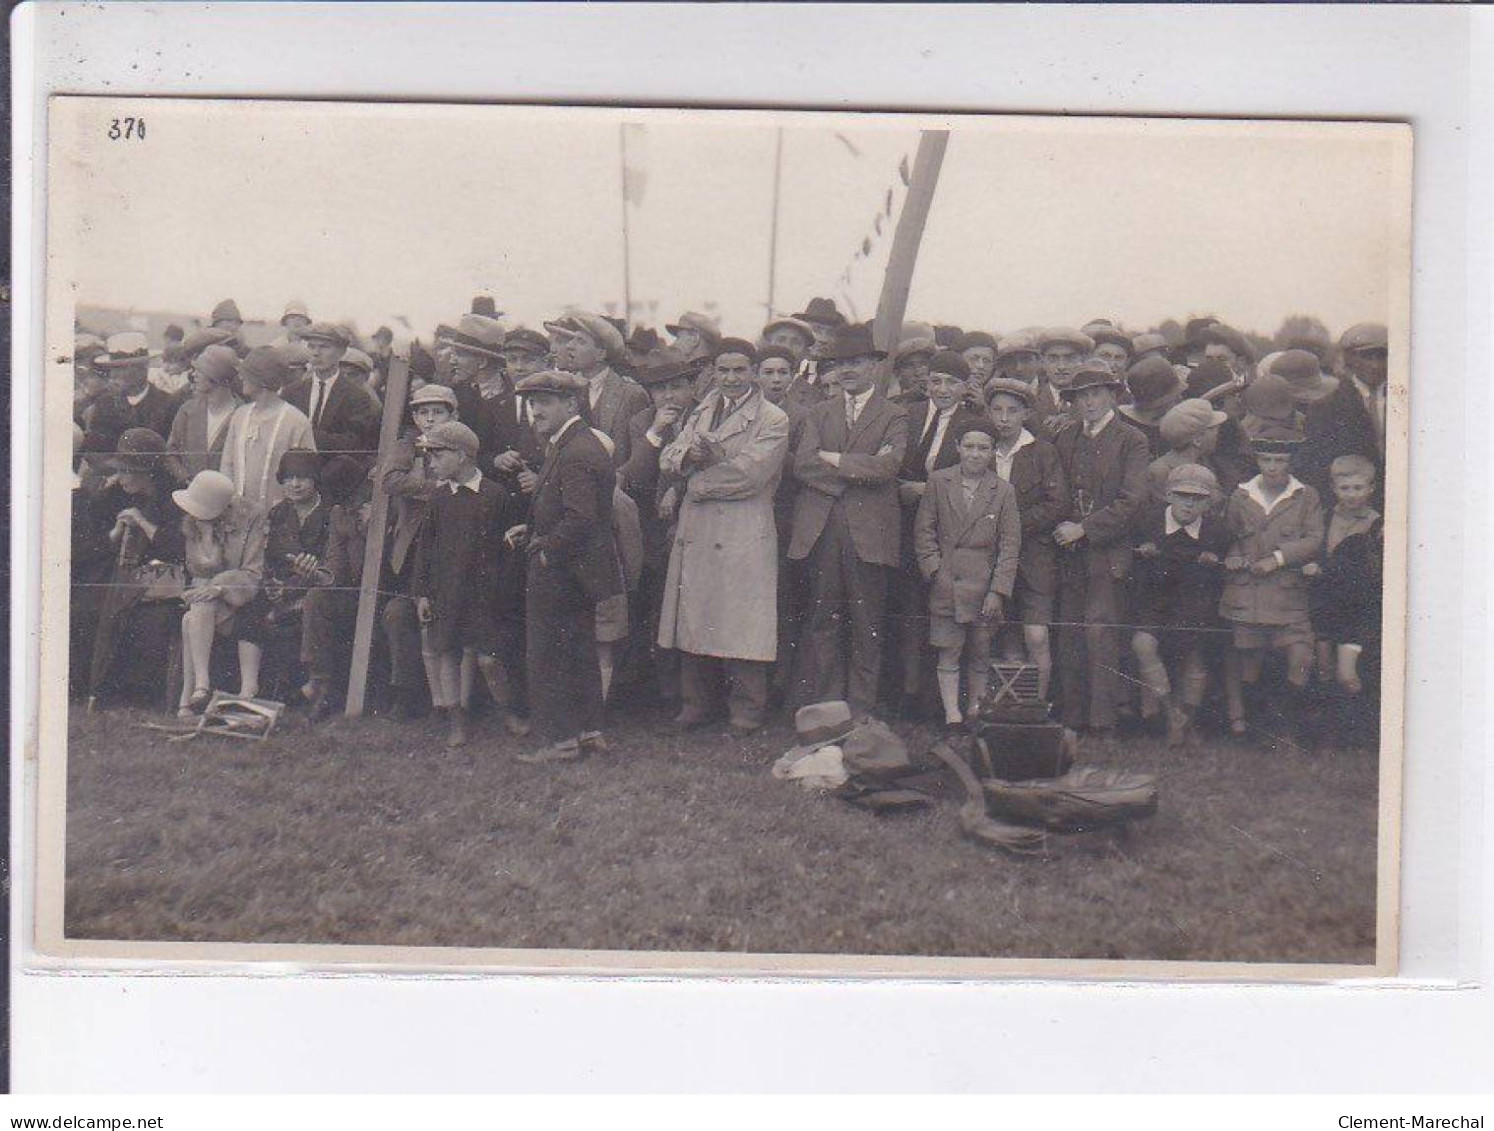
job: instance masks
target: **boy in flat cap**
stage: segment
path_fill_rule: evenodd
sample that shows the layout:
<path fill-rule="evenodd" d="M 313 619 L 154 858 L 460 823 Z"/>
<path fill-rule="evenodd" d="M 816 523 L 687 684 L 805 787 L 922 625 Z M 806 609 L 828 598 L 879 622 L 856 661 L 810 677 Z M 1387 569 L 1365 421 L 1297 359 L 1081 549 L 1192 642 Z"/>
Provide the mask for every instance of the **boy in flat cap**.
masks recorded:
<path fill-rule="evenodd" d="M 376 453 L 381 416 L 381 407 L 364 383 L 344 375 L 341 364 L 350 342 L 348 331 L 331 322 L 317 322 L 302 331 L 301 340 L 310 352 L 311 359 L 302 379 L 285 390 L 284 399 L 300 411 L 311 421 L 318 451 L 324 454 L 345 454 L 363 459 L 365 467 L 370 466 Z"/>
<path fill-rule="evenodd" d="M 1051 439 L 1076 419 L 1074 402 L 1065 395 L 1082 363 L 1090 356 L 1094 348 L 1094 340 L 1076 329 L 1060 327 L 1042 330 L 1036 342 L 1041 357 L 1042 371 L 1039 376 L 1035 396 L 1036 420 L 1045 438 Z"/>
<path fill-rule="evenodd" d="M 1168 450 L 1148 466 L 1149 494 L 1152 503 L 1162 506 L 1166 502 L 1168 477 L 1175 468 L 1186 465 L 1201 465 L 1211 471 L 1220 485 L 1218 495 L 1221 504 L 1233 490 L 1234 482 L 1225 482 L 1212 458 L 1219 441 L 1220 429 L 1230 418 L 1203 399 L 1191 398 L 1178 402 L 1161 417 L 1159 432 Z"/>
<path fill-rule="evenodd" d="M 529 522 L 509 529 L 505 541 L 527 553 L 526 590 L 527 663 L 532 723 L 549 745 L 518 756 L 521 761 L 540 763 L 567 761 L 605 750 L 601 674 L 596 645 L 596 611 L 598 603 L 623 591 L 623 577 L 613 538 L 612 503 L 616 475 L 610 458 L 580 415 L 589 388 L 586 377 L 551 369 L 525 378 L 516 390 L 531 403 L 536 431 L 548 441 L 548 451 L 532 496 Z"/>
<path fill-rule="evenodd" d="M 463 698 L 462 671 L 464 656 L 473 655 L 497 703 L 507 704 L 507 683 L 499 658 L 501 647 L 497 601 L 499 591 L 498 572 L 505 551 L 504 538 L 507 492 L 494 480 L 483 477 L 477 468 L 478 442 L 475 432 L 459 422 L 450 421 L 430 427 L 418 441 L 436 485 L 419 535 L 410 589 L 423 630 L 423 652 L 434 706 L 448 715 L 448 748 L 465 745 L 467 705 Z"/>
<path fill-rule="evenodd" d="M 1149 504 L 1143 511 L 1137 527 L 1137 579 L 1134 610 L 1135 632 L 1130 643 L 1147 693 L 1142 696 L 1142 717 L 1152 716 L 1159 704 L 1166 712 L 1169 746 L 1187 743 L 1196 713 L 1202 703 L 1209 669 L 1221 654 L 1219 604 L 1224 578 L 1223 564 L 1231 541 L 1225 521 L 1211 512 L 1220 490 L 1213 472 L 1201 464 L 1184 463 L 1168 470 L 1163 501 Z"/>
<path fill-rule="evenodd" d="M 1016 579 L 1021 538 L 1021 527 L 1015 490 L 990 467 L 997 433 L 992 421 L 973 416 L 962 425 L 957 439 L 958 465 L 932 472 L 918 507 L 915 528 L 916 557 L 929 591 L 929 642 L 939 651 L 935 673 L 947 728 L 960 726 L 968 710 L 974 710 L 985 694 L 990 666 L 990 649 L 995 627 L 1003 618 Z M 967 694 L 964 712 L 960 703 L 962 658 Z"/>
<path fill-rule="evenodd" d="M 1225 517 L 1232 541 L 1225 565 L 1228 572 L 1219 610 L 1233 628 L 1234 659 L 1226 673 L 1227 706 L 1232 734 L 1247 732 L 1244 686 L 1255 686 L 1260 680 L 1266 651 L 1284 652 L 1287 666 L 1287 719 L 1300 720 L 1305 709 L 1304 694 L 1313 669 L 1314 635 L 1310 619 L 1307 581 L 1301 568 L 1317 557 L 1324 539 L 1323 510 L 1317 492 L 1292 475 L 1292 457 L 1304 442 L 1301 432 L 1287 425 L 1265 424 L 1250 438 L 1260 474 L 1238 486 L 1227 504 Z"/>
<path fill-rule="evenodd" d="M 969 331 L 961 334 L 952 347 L 965 361 L 969 369 L 970 379 L 977 389 L 983 389 L 986 382 L 995 375 L 999 343 L 994 335 L 981 331 Z"/>
<path fill-rule="evenodd" d="M 996 429 L 992 469 L 1015 490 L 1021 527 L 1019 565 L 1011 606 L 1021 626 L 1020 639 L 1011 631 L 1002 633 L 1002 654 L 1009 659 L 1022 659 L 1023 653 L 1038 668 L 1040 698 L 1048 700 L 1053 665 L 1050 638 L 1058 586 L 1058 553 L 1052 532 L 1067 514 L 1070 503 L 1067 479 L 1055 446 L 1037 437 L 1026 427 L 1035 396 L 1030 383 L 1014 378 L 994 377 L 987 384 L 988 414 Z"/>
<path fill-rule="evenodd" d="M 906 453 L 908 433 L 906 410 L 888 400 L 877 388 L 886 354 L 874 344 L 868 325 L 846 327 L 824 354 L 838 377 L 839 392 L 808 412 L 792 468 L 802 488 L 796 501 L 789 557 L 808 562 L 811 590 L 810 612 L 801 638 L 799 683 L 803 703 L 848 699 L 857 712 L 875 708 L 881 659 L 888 574 L 900 564 L 900 514 L 896 476 Z M 849 626 L 849 648 L 842 642 L 845 626 Z"/>
<path fill-rule="evenodd" d="M 1120 654 L 1119 626 L 1125 617 L 1124 589 L 1132 563 L 1131 526 L 1147 495 L 1146 469 L 1150 461 L 1146 438 L 1119 417 L 1115 410 L 1121 380 L 1103 362 L 1089 361 L 1080 365 L 1064 395 L 1079 409 L 1080 423 L 1061 430 L 1055 442 L 1071 493 L 1067 515 L 1052 531 L 1060 556 L 1059 659 L 1063 725 L 1072 732 L 1086 727 L 1104 737 L 1115 727 L 1119 697 L 1117 682 Z"/>

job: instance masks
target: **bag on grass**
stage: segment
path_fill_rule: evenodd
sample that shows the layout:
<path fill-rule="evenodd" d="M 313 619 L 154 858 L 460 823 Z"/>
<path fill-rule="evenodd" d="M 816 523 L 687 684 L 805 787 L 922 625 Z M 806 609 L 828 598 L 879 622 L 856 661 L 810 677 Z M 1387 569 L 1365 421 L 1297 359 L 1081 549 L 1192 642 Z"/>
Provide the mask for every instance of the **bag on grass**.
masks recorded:
<path fill-rule="evenodd" d="M 990 813 L 1006 819 L 1055 831 L 1083 831 L 1154 814 L 1157 806 L 1157 790 L 1154 776 L 1132 772 L 1091 767 L 1076 769 L 1058 778 L 1020 782 L 987 779 L 982 783 Z"/>

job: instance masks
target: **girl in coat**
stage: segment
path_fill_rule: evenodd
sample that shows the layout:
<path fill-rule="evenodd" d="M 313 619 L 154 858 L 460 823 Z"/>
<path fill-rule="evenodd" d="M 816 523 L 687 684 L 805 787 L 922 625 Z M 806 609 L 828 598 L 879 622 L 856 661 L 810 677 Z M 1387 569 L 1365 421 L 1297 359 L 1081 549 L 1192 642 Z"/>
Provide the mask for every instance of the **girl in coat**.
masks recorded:
<path fill-rule="evenodd" d="M 961 725 L 960 678 L 962 658 L 966 676 L 967 710 L 974 713 L 987 687 L 991 638 L 1011 596 L 1017 573 L 1022 530 L 1014 490 L 990 466 L 996 440 L 995 425 L 984 417 L 966 421 L 958 437 L 959 464 L 930 474 L 915 520 L 915 547 L 919 569 L 930 586 L 930 642 L 937 651 L 936 677 L 948 727 Z"/>

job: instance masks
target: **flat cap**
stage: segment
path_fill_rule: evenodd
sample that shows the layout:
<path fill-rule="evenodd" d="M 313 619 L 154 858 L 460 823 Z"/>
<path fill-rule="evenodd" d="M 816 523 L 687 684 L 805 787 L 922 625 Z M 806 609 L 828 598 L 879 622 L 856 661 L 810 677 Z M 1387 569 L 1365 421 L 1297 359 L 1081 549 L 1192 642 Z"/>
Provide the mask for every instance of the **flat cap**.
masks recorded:
<path fill-rule="evenodd" d="M 560 337 L 582 335 L 588 337 L 602 350 L 610 361 L 620 361 L 626 358 L 626 345 L 622 335 L 615 326 L 600 315 L 582 311 L 572 311 L 564 318 L 543 324 L 544 329 Z"/>
<path fill-rule="evenodd" d="M 1228 418 L 1227 414 L 1215 409 L 1208 401 L 1200 398 L 1191 398 L 1179 402 L 1164 414 L 1159 425 L 1162 438 L 1169 448 L 1178 448 L 1196 439 L 1210 428 L 1222 425 Z"/>
<path fill-rule="evenodd" d="M 588 382 L 581 376 L 563 371 L 552 369 L 529 375 L 518 382 L 515 392 L 522 395 L 549 394 L 584 396 L 588 389 Z"/>
<path fill-rule="evenodd" d="M 931 333 L 927 336 L 921 336 L 901 339 L 894 347 L 891 354 L 894 366 L 900 364 L 909 357 L 926 355 L 931 357 L 939 351 L 939 347 Z"/>
<path fill-rule="evenodd" d="M 332 322 L 323 321 L 313 323 L 302 332 L 301 336 L 303 341 L 325 341 L 345 347 L 350 344 L 350 337 L 346 329 Z"/>
<path fill-rule="evenodd" d="M 994 352 L 999 350 L 999 343 L 995 335 L 982 331 L 969 331 L 961 334 L 951 347 L 957 351 L 962 352 L 974 348 L 988 348 Z"/>
<path fill-rule="evenodd" d="M 785 316 L 771 320 L 763 327 L 762 334 L 764 339 L 775 330 L 785 328 L 792 329 L 801 334 L 807 342 L 812 342 L 816 339 L 814 327 L 799 317 Z"/>
<path fill-rule="evenodd" d="M 1041 352 L 1055 345 L 1067 345 L 1086 355 L 1092 352 L 1095 344 L 1092 338 L 1078 330 L 1066 327 L 1044 328 L 1038 340 L 1038 347 Z"/>
<path fill-rule="evenodd" d="M 1169 470 L 1166 482 L 1166 491 L 1176 493 L 1212 497 L 1219 493 L 1219 485 L 1215 474 L 1207 467 L 1197 464 L 1183 464 Z"/>
<path fill-rule="evenodd" d="M 461 316 L 456 326 L 447 338 L 447 343 L 451 348 L 495 359 L 500 359 L 500 351 L 507 337 L 501 323 L 496 318 L 480 314 L 469 313 Z"/>
<path fill-rule="evenodd" d="M 1251 445 L 1256 452 L 1269 453 L 1292 453 L 1306 441 L 1303 432 L 1293 423 L 1265 420 L 1259 422 L 1249 434 Z"/>
<path fill-rule="evenodd" d="M 744 356 L 750 363 L 755 365 L 758 359 L 758 352 L 756 347 L 750 342 L 744 339 L 732 337 L 720 339 L 711 350 L 711 356 L 713 361 L 725 354 L 734 353 Z"/>
<path fill-rule="evenodd" d="M 1170 347 L 1168 339 L 1160 333 L 1147 332 L 1137 335 L 1132 341 L 1132 348 L 1134 355 L 1140 358 L 1144 355 L 1161 351 L 1167 351 Z"/>
<path fill-rule="evenodd" d="M 721 333 L 718 321 L 710 316 L 697 312 L 686 312 L 680 316 L 677 322 L 666 324 L 666 330 L 671 334 L 676 336 L 683 330 L 692 330 L 708 340 L 720 339 Z"/>
<path fill-rule="evenodd" d="M 1103 387 L 1118 389 L 1123 385 L 1122 379 L 1111 370 L 1109 366 L 1099 361 L 1091 359 L 1084 362 L 1079 366 L 1069 387 L 1063 390 L 1061 394 L 1065 400 L 1072 400 L 1084 389 Z"/>
<path fill-rule="evenodd" d="M 436 383 L 429 383 L 420 387 L 410 396 L 408 404 L 411 410 L 423 404 L 444 404 L 454 412 L 458 411 L 458 402 L 455 392 L 450 387 Z"/>
<path fill-rule="evenodd" d="M 1012 378 L 994 376 L 987 381 L 984 387 L 984 394 L 988 402 L 995 394 L 1006 394 L 1020 399 L 1030 408 L 1034 402 L 1035 396 L 1033 388 L 1026 382 Z"/>
<path fill-rule="evenodd" d="M 962 381 L 967 381 L 970 376 L 970 367 L 961 354 L 952 350 L 940 350 L 932 359 L 930 365 L 930 373 L 939 373 L 953 376 Z"/>
<path fill-rule="evenodd" d="M 373 371 L 374 365 L 372 358 L 366 352 L 354 347 L 349 347 L 345 352 L 340 362 L 360 370 L 367 375 Z"/>
<path fill-rule="evenodd" d="M 1019 354 L 1030 354 L 1036 356 L 1040 354 L 1040 348 L 1037 339 L 1029 332 L 1017 331 L 1003 338 L 997 350 L 998 361 Z"/>
<path fill-rule="evenodd" d="M 1103 343 L 1116 344 L 1126 350 L 1128 354 L 1132 352 L 1134 348 L 1132 337 L 1108 321 L 1097 320 L 1084 326 L 1081 332 L 1093 340 L 1096 346 Z"/>
<path fill-rule="evenodd" d="M 519 352 L 537 354 L 545 354 L 549 352 L 549 341 L 543 334 L 531 329 L 520 327 L 507 333 L 503 339 L 500 353 Z"/>
<path fill-rule="evenodd" d="M 462 451 L 470 458 L 475 458 L 478 452 L 479 441 L 475 432 L 466 425 L 456 421 L 444 421 L 434 426 L 422 435 L 416 442 L 417 447 L 425 451 L 449 449 Z"/>
<path fill-rule="evenodd" d="M 306 303 L 300 300 L 291 300 L 286 305 L 279 322 L 283 326 L 287 318 L 294 316 L 299 316 L 311 321 Z"/>
<path fill-rule="evenodd" d="M 1348 328 L 1340 338 L 1339 346 L 1343 351 L 1378 350 L 1388 350 L 1388 332 L 1384 324 L 1362 323 Z"/>

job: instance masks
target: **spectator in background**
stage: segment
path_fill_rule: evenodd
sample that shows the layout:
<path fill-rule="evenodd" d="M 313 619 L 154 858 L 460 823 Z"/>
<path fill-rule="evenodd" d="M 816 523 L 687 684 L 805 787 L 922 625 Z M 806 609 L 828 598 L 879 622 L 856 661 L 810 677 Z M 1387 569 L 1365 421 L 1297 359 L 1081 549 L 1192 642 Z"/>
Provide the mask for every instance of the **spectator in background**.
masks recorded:
<path fill-rule="evenodd" d="M 258 347 L 241 360 L 237 371 L 247 402 L 234 409 L 224 441 L 220 469 L 233 485 L 234 493 L 266 512 L 283 497 L 276 474 L 283 453 L 293 448 L 316 448 L 317 444 L 310 421 L 302 411 L 279 396 L 289 376 L 283 355 L 273 347 Z M 199 472 L 192 482 L 197 483 L 203 472 Z"/>
<path fill-rule="evenodd" d="M 619 374 L 611 366 L 612 361 L 625 356 L 626 348 L 622 335 L 601 316 L 578 311 L 560 321 L 545 323 L 545 327 L 555 338 L 555 363 L 560 370 L 581 375 L 588 385 L 583 410 L 589 423 L 613 438 L 615 449 L 612 457 L 615 468 L 623 466 L 631 453 L 628 426 L 633 417 L 649 403 L 648 395 L 638 383 Z M 700 316 L 686 315 L 680 325 L 668 327 L 671 333 L 695 334 L 702 344 L 694 351 L 681 351 L 686 358 L 709 357 L 709 349 L 703 344 L 711 339 Z"/>
<path fill-rule="evenodd" d="M 286 402 L 301 412 L 312 424 L 316 449 L 324 455 L 345 454 L 361 460 L 366 468 L 371 465 L 376 453 L 381 417 L 380 406 L 364 384 L 344 375 L 340 366 L 349 346 L 349 334 L 340 326 L 327 322 L 313 323 L 301 333 L 301 341 L 311 352 L 310 364 L 300 380 L 286 388 L 284 396 Z"/>
<path fill-rule="evenodd" d="M 312 325 L 306 304 L 299 300 L 291 300 L 286 305 L 279 322 L 283 332 L 271 343 L 277 346 L 284 346 L 301 340 L 303 332 Z"/>
<path fill-rule="evenodd" d="M 181 484 L 186 484 L 202 469 L 219 469 L 232 415 L 242 402 L 235 394 L 238 376 L 238 358 L 226 345 L 212 345 L 200 352 L 191 364 L 191 394 L 174 416 L 166 445 L 167 451 L 166 463 Z"/>
<path fill-rule="evenodd" d="M 168 434 L 178 407 L 177 399 L 149 382 L 150 355 L 145 334 L 133 331 L 113 335 L 107 340 L 105 352 L 96 356 L 94 364 L 108 376 L 113 391 L 122 403 L 124 426 L 128 428 L 146 428 L 162 437 Z"/>

